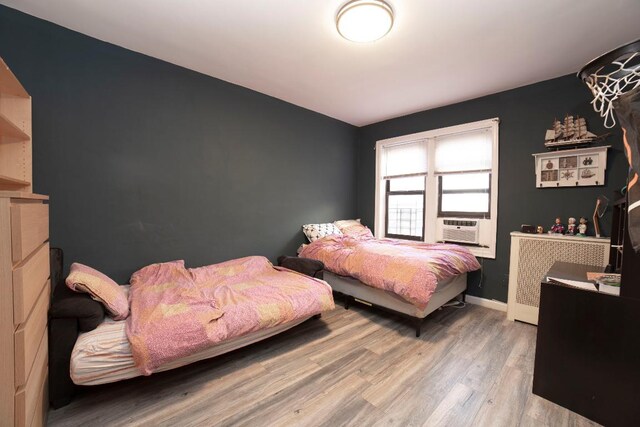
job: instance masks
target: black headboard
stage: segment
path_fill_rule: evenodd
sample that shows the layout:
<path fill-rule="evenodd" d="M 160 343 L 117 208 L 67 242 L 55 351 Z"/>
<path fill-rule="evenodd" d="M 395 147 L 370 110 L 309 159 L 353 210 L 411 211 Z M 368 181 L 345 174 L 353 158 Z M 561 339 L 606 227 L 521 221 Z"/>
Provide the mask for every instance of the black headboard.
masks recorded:
<path fill-rule="evenodd" d="M 63 253 L 62 249 L 58 248 L 50 248 L 50 257 L 51 291 L 52 295 L 57 286 L 63 283 L 64 278 L 63 275 Z"/>

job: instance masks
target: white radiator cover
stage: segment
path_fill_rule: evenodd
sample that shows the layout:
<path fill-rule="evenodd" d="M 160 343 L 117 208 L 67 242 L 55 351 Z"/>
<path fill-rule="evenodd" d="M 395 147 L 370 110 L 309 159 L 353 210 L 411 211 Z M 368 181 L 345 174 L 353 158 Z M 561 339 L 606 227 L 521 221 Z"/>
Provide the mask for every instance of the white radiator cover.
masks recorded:
<path fill-rule="evenodd" d="M 609 238 L 603 238 L 568 236 L 548 234 L 527 234 L 514 231 L 511 235 L 511 252 L 509 274 L 509 285 L 507 315 L 509 320 L 519 320 L 537 325 L 541 282 L 544 276 L 556 261 L 568 262 L 605 267 L 608 263 L 610 243 Z"/>

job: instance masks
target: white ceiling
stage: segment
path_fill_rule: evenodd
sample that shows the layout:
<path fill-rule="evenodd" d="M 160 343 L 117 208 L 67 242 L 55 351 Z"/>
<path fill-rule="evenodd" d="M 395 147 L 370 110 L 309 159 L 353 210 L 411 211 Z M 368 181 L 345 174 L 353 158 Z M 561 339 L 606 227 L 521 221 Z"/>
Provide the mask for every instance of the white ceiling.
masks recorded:
<path fill-rule="evenodd" d="M 590 59 L 624 43 L 640 38 L 640 0 L 387 0 L 395 10 L 395 26 L 385 38 L 371 44 L 355 44 L 341 38 L 335 28 L 334 16 L 344 0 L 0 0 L 2 4 L 105 41 L 234 83 L 359 126 L 419 111 L 449 104 L 575 72 Z"/>

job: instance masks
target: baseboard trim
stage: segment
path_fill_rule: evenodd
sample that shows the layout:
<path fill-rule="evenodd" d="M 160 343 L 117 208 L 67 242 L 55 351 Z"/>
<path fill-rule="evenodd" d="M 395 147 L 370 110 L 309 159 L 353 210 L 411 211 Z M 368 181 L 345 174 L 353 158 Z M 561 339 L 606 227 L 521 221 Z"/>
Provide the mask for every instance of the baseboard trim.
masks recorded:
<path fill-rule="evenodd" d="M 470 295 L 467 294 L 465 299 L 468 303 L 496 310 L 498 311 L 507 312 L 507 304 L 503 302 L 495 300 L 491 300 Z"/>

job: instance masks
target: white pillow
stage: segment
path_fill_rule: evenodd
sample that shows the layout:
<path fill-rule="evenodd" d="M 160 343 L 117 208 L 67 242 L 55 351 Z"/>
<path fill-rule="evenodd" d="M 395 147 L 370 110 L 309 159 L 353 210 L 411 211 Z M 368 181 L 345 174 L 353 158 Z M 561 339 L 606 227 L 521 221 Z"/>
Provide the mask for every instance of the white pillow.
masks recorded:
<path fill-rule="evenodd" d="M 343 234 L 337 226 L 332 223 L 325 223 L 323 224 L 307 224 L 302 226 L 302 229 L 307 238 L 310 242 L 314 242 L 314 241 L 329 235 L 339 235 Z"/>

